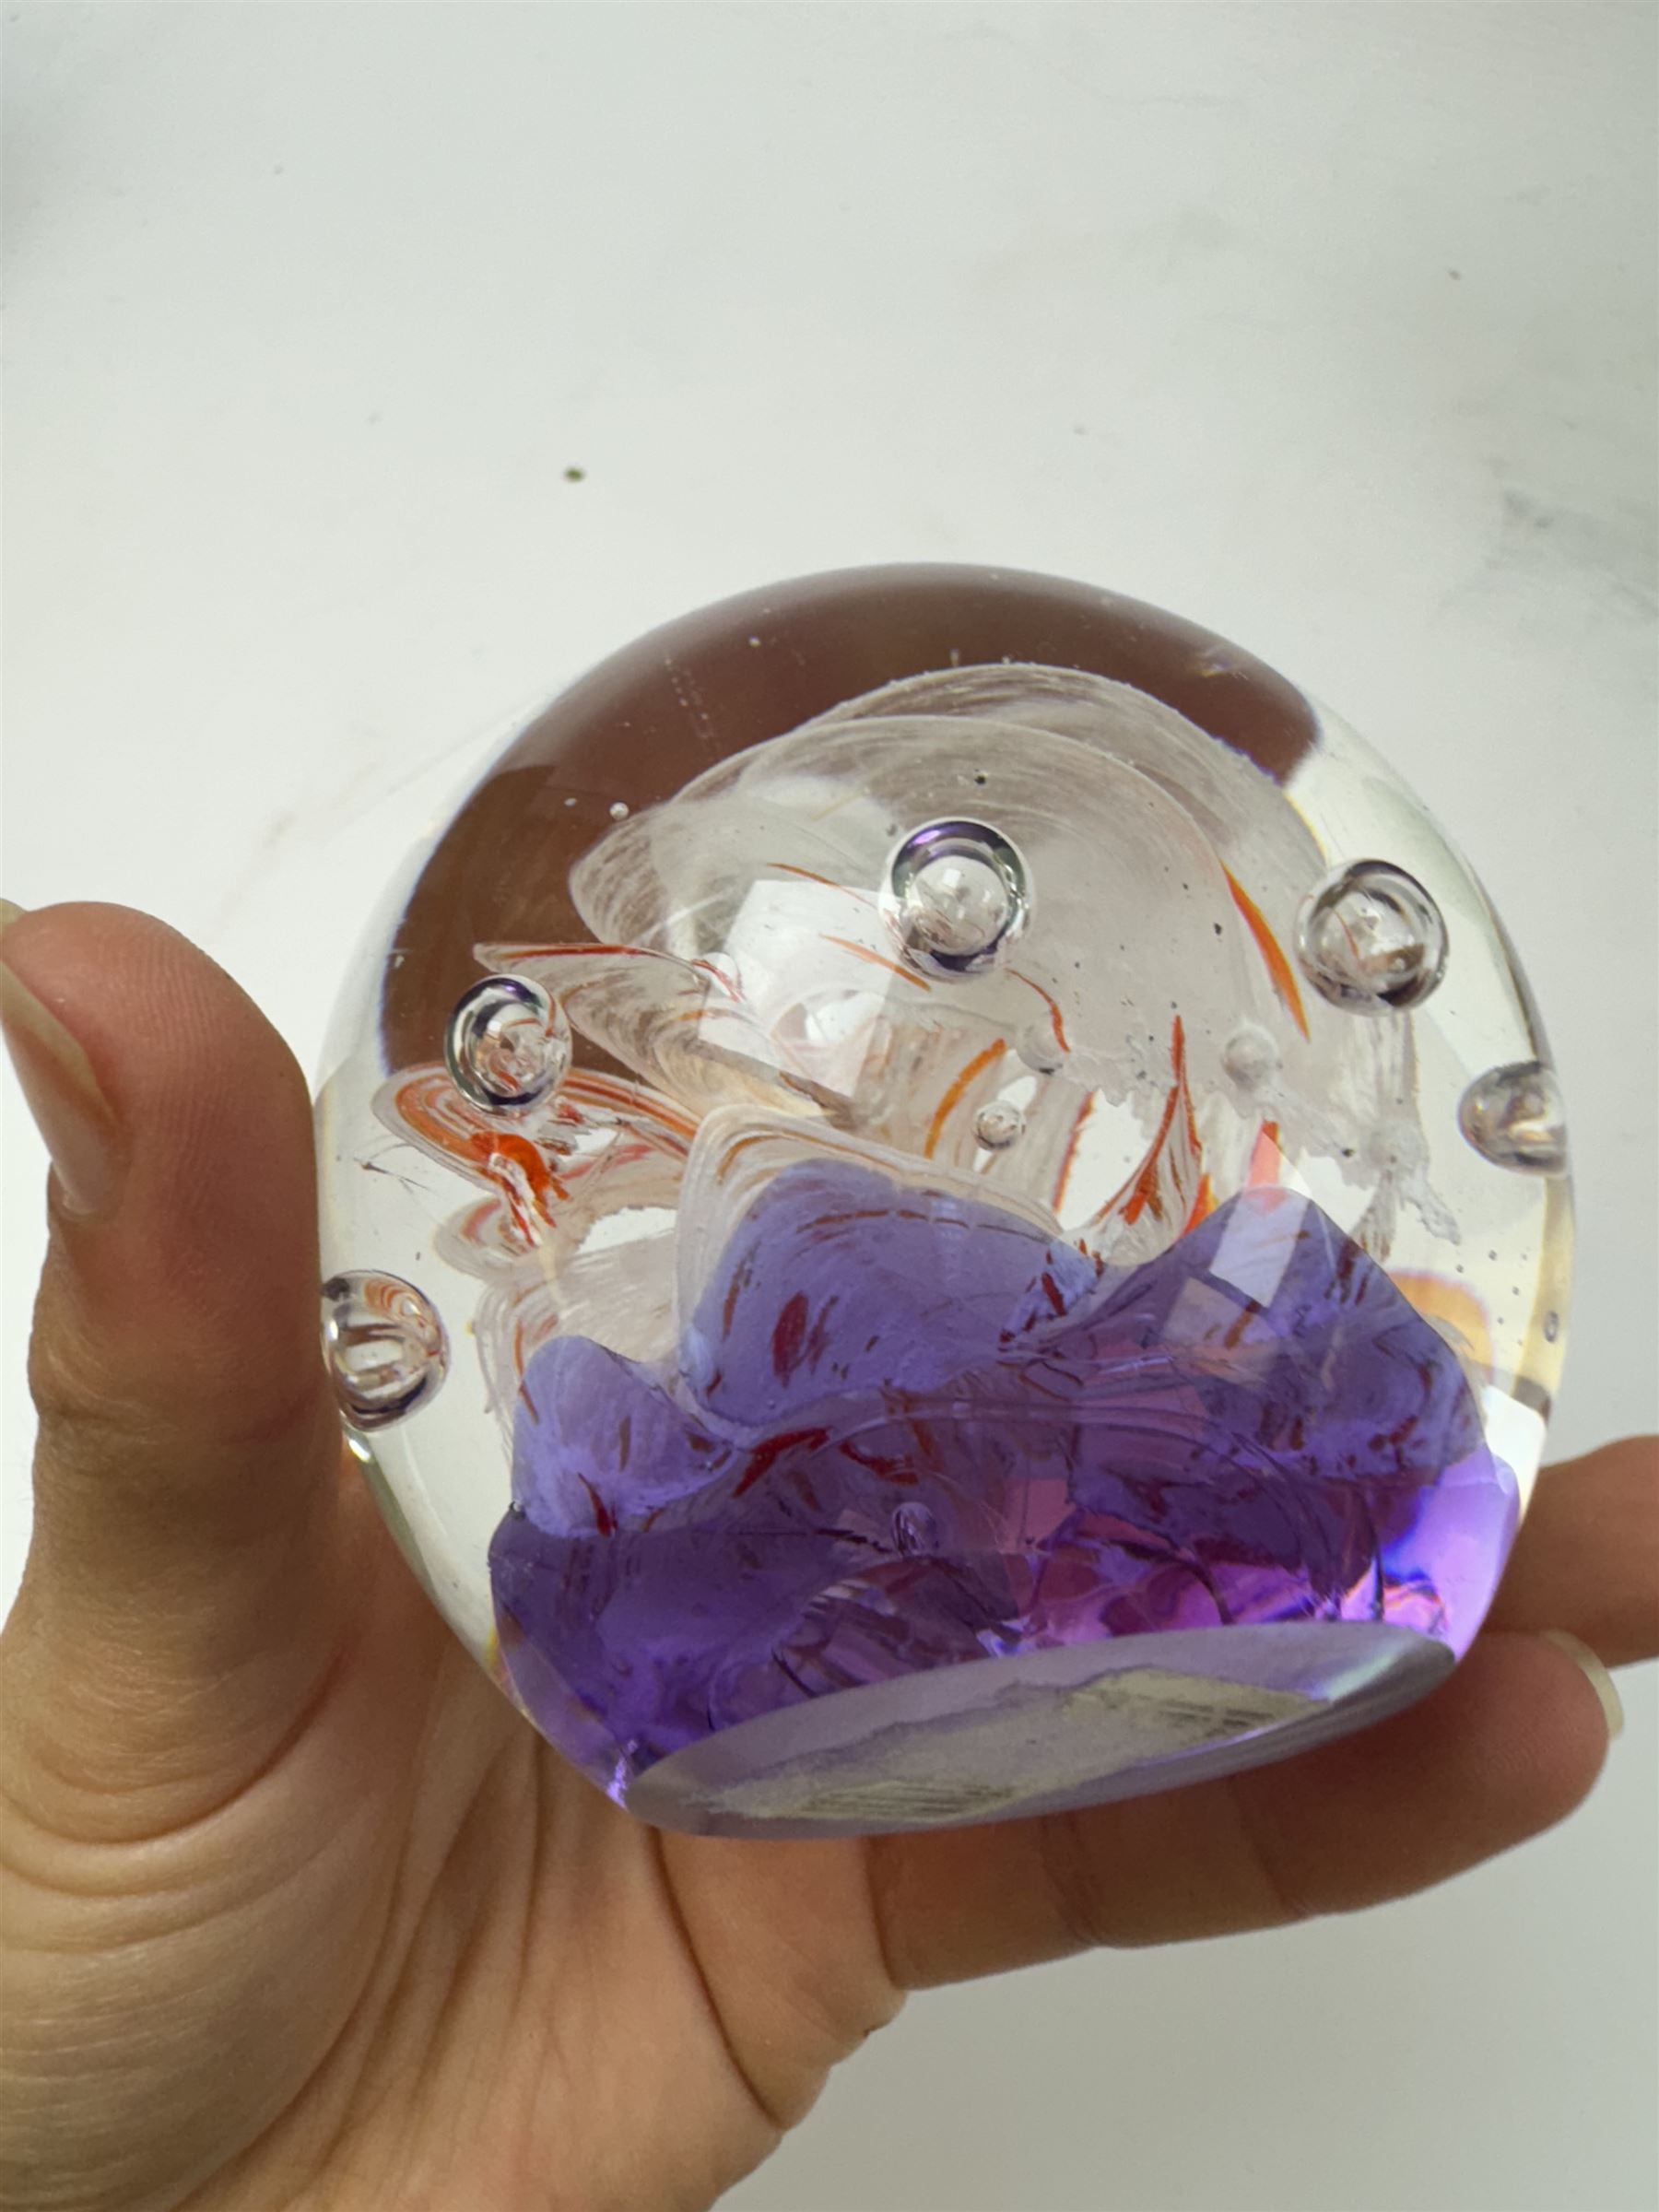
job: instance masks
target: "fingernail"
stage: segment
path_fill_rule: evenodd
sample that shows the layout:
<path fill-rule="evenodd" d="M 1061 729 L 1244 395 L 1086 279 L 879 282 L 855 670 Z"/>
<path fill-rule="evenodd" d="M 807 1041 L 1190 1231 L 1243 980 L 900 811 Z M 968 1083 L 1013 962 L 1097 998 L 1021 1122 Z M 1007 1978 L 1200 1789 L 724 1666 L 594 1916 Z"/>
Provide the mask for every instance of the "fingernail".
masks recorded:
<path fill-rule="evenodd" d="M 4 939 L 25 911 L 0 899 L 0 1024 L 25 1099 L 48 1149 L 65 1206 L 72 1212 L 88 1218 L 109 1211 L 116 1200 L 122 1180 L 118 1125 L 80 1043 L 15 972 L 3 955 Z"/>
<path fill-rule="evenodd" d="M 1624 1713 L 1621 1700 L 1612 1677 L 1593 1649 L 1570 1632 L 1557 1630 L 1540 1631 L 1545 1639 L 1559 1646 L 1578 1663 L 1589 1679 L 1603 1708 L 1610 1740 L 1615 1739 L 1624 1731 Z"/>

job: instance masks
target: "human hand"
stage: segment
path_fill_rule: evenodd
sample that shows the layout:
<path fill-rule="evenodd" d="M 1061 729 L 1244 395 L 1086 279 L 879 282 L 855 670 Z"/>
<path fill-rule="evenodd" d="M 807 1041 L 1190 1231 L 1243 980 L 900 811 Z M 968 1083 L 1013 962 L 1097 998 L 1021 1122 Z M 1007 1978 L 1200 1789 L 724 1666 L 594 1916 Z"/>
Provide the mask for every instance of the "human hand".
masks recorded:
<path fill-rule="evenodd" d="M 116 908 L 74 905 L 17 918 L 0 949 L 7 1036 L 55 1161 L 50 1242 L 31 1356 L 40 1421 L 34 1536 L 17 1606 L 0 1639 L 0 1863 L 6 1874 L 0 2017 L 0 2195 L 18 2206 L 457 2212 L 703 2206 L 759 2161 L 811 2105 L 832 2065 L 894 2014 L 907 1990 L 1105 1946 L 1176 1942 L 1360 1908 L 1429 1887 L 1552 1825 L 1585 1797 L 1605 1758 L 1611 1686 L 1547 1638 L 1564 1630 L 1618 1665 L 1659 1651 L 1659 1449 L 1653 1439 L 1618 1443 L 1542 1477 L 1494 1609 L 1465 1663 L 1428 1700 L 1360 1735 L 1271 1767 L 1075 1815 L 870 1841 L 750 1843 L 658 1833 L 623 1815 L 541 1742 L 474 1665 L 414 1584 L 346 1454 L 319 1359 L 312 1141 L 304 1080 L 276 1032 L 224 974 L 161 924 Z"/>

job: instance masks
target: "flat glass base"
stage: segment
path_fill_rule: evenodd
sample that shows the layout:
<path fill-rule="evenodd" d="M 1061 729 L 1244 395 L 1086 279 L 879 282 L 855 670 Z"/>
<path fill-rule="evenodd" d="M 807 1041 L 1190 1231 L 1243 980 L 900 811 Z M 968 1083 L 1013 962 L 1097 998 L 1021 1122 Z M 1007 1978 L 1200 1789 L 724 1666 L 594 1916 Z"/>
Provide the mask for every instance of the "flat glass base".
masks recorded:
<path fill-rule="evenodd" d="M 808 1837 L 963 1825 L 1071 1809 L 1177 1787 L 1282 1759 L 1348 1734 L 1416 1702 L 1452 1673 L 1454 1654 L 1435 1638 L 1388 1624 L 1335 1621 L 1267 1624 L 1138 1635 L 937 1668 L 826 1696 L 724 1729 L 658 1761 L 628 1787 L 622 1800 L 635 1815 L 660 1827 L 706 1834 Z"/>

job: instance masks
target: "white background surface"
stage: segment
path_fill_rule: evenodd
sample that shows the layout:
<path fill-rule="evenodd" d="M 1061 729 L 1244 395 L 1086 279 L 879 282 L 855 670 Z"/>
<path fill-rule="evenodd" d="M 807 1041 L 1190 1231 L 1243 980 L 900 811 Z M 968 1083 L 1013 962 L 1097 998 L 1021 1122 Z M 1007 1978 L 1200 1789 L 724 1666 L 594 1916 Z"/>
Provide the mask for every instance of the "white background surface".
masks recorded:
<path fill-rule="evenodd" d="M 27 7 L 6 8 L 6 894 L 28 905 L 88 895 L 148 906 L 197 937 L 264 1001 L 308 1065 L 359 924 L 387 873 L 523 712 L 643 626 L 752 582 L 866 559 L 973 559 L 1075 574 L 1167 605 L 1240 641 L 1324 697 L 1391 755 L 1466 848 L 1509 922 L 1548 1019 L 1572 1112 L 1582 1224 L 1579 1285 L 1559 1453 L 1655 1421 L 1654 302 L 1655 15 L 1647 6 L 1382 5 Z M 1630 1724 L 1587 1809 L 1545 1840 L 1416 1901 L 1289 1933 L 1083 1961 L 925 1998 L 842 2071 L 798 2136 L 727 2202 L 748 2212 L 1650 2212 L 1656 2201 L 1655 1672 L 1622 1676 Z M 41 1153 L 10 1091 L 5 1108 L 5 1585 L 16 1576 L 27 1517 L 23 1331 L 39 1249 Z"/>

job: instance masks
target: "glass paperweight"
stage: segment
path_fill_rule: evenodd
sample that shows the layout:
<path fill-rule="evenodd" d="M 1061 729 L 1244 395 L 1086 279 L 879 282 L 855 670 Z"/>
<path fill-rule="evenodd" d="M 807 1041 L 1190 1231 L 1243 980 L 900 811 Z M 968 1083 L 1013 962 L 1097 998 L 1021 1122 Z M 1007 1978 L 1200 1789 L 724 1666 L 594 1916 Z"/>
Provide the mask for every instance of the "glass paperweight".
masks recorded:
<path fill-rule="evenodd" d="M 1527 1503 L 1561 1358 L 1571 1229 L 1561 1108 L 1540 1026 L 1501 928 L 1467 868 L 1380 757 L 1288 681 L 1215 635 L 1100 589 L 1013 571 L 898 566 L 798 580 L 693 614 L 604 661 L 517 735 L 389 899 L 338 1011 L 319 1103 L 326 1351 L 354 1450 L 406 1556 L 451 1625 L 537 1729 L 612 1798 L 659 1826 L 735 1834 L 868 1832 L 1064 1809 L 1180 1784 L 1297 1753 L 1406 1707 L 1446 1677 L 1479 1629 Z"/>

